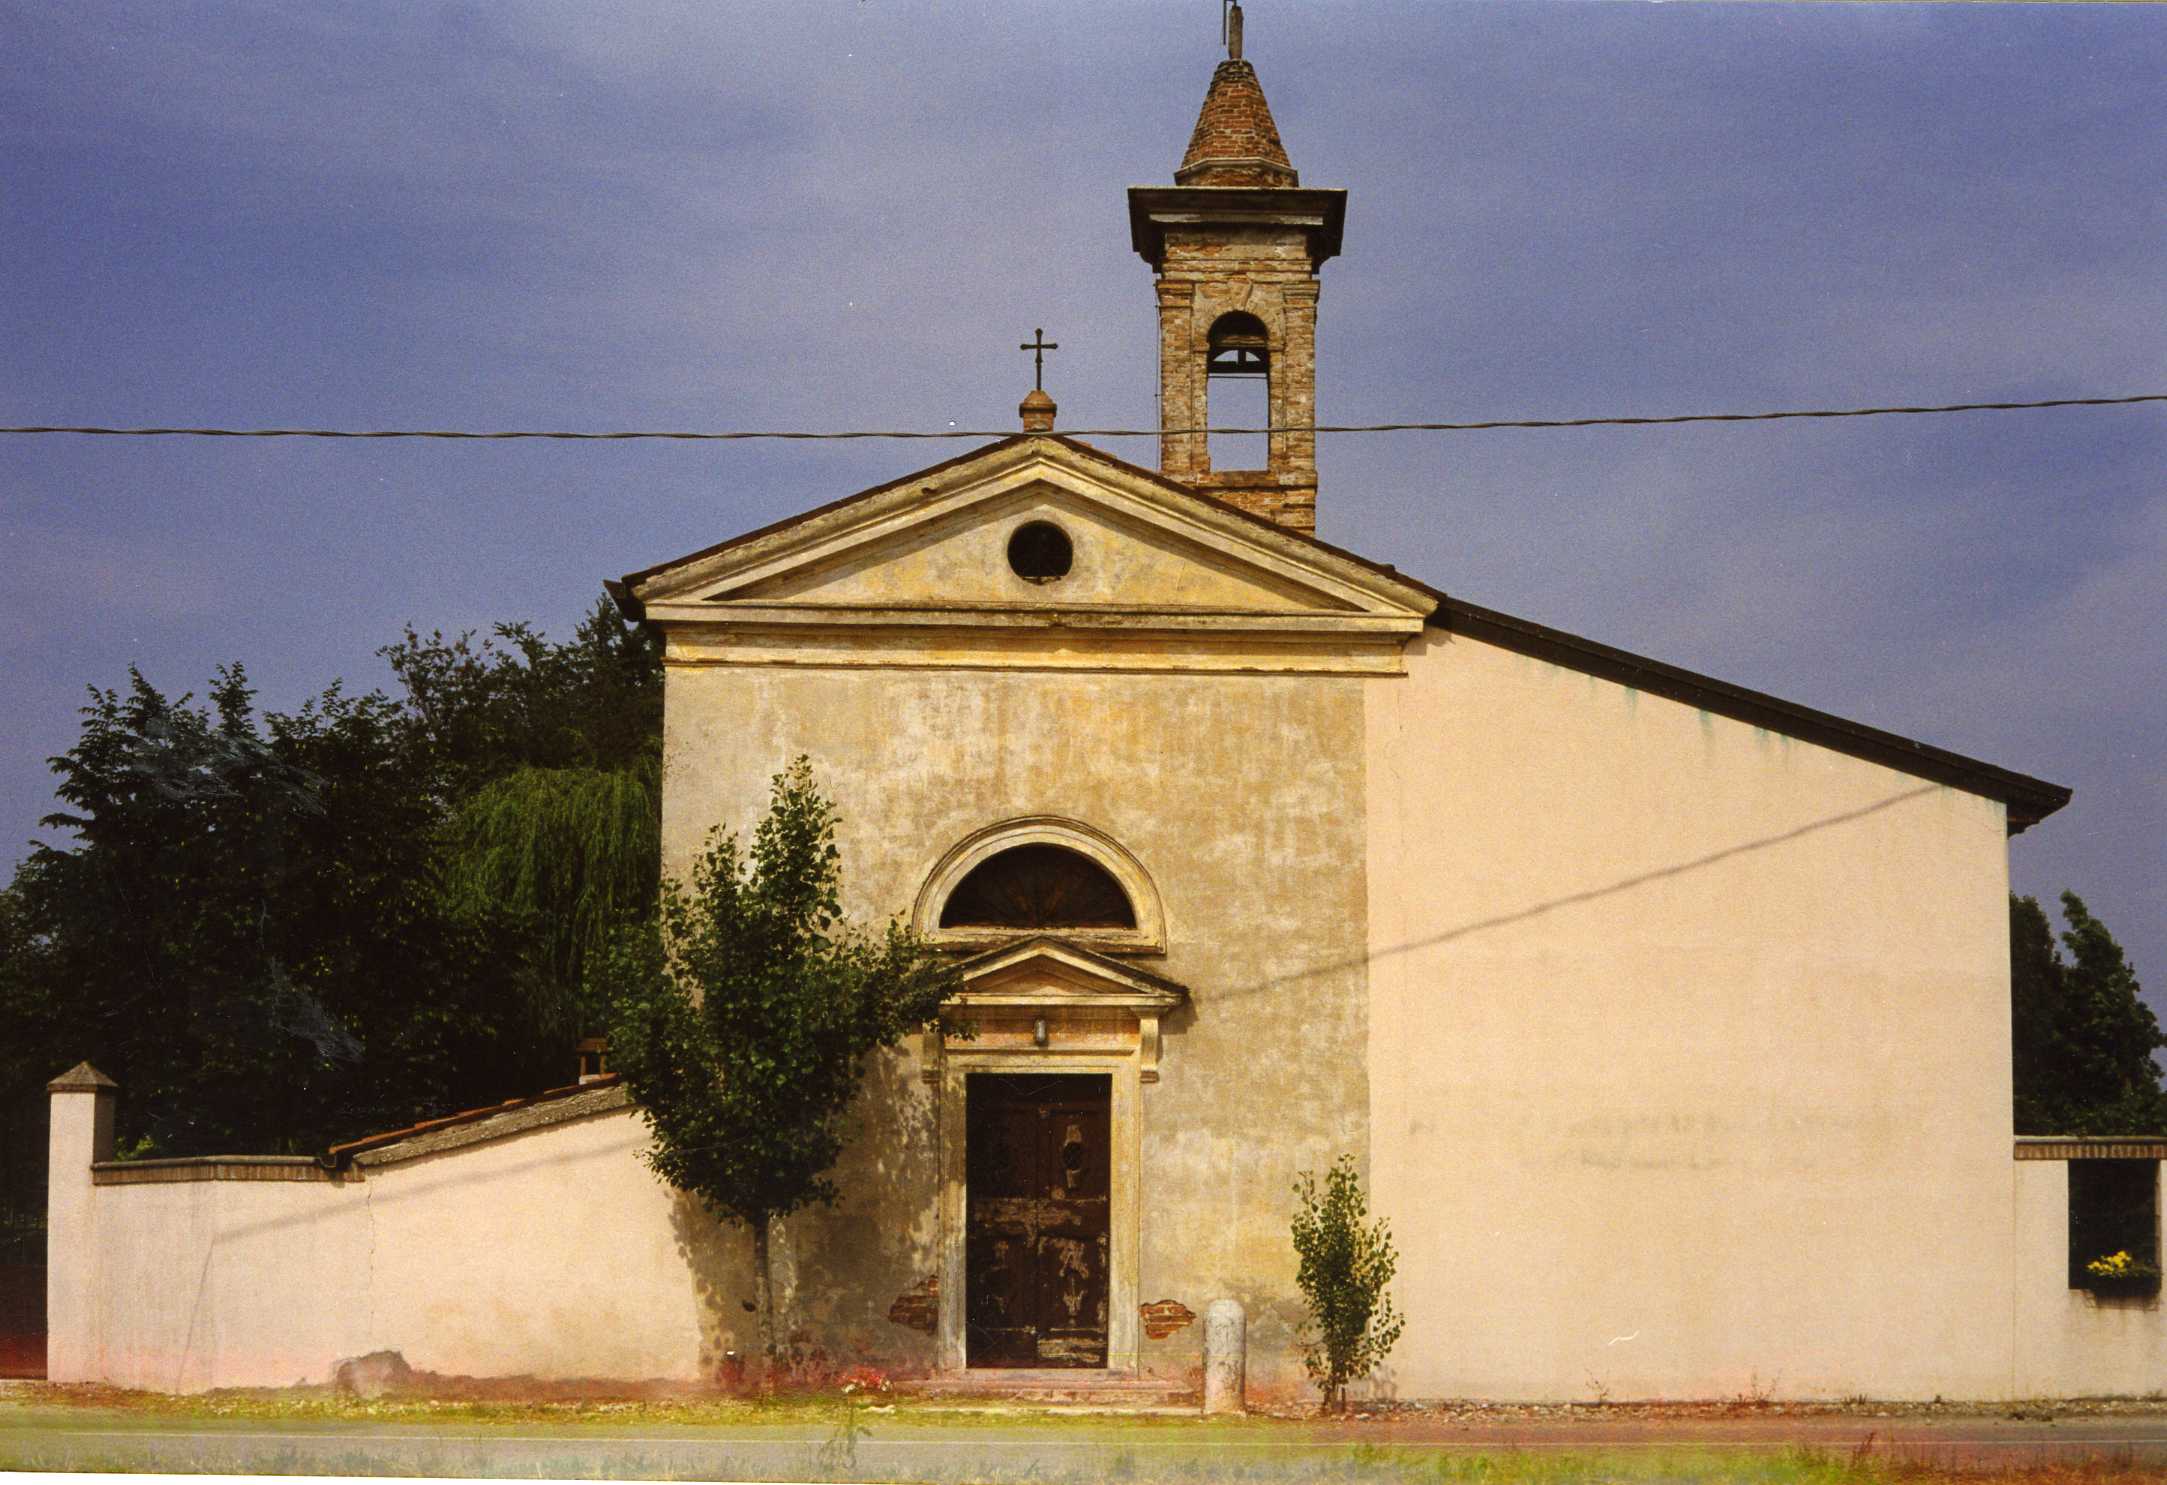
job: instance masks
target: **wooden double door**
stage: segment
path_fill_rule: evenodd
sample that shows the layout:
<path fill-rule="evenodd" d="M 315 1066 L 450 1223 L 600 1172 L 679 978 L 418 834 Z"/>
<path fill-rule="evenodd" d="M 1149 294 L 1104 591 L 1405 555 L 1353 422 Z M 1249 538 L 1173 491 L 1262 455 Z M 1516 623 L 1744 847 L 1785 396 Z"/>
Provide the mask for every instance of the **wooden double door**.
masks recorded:
<path fill-rule="evenodd" d="M 1111 1078 L 1107 1075 L 972 1074 L 967 1082 L 966 1365 L 972 1367 L 1105 1367 L 1107 1354 Z"/>

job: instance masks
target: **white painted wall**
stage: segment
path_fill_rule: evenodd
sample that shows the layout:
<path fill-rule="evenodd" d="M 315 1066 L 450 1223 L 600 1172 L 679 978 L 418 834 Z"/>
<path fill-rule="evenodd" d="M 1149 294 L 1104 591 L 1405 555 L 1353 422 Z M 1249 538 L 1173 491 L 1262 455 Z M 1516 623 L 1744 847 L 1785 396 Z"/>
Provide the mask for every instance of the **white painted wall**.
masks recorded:
<path fill-rule="evenodd" d="M 638 1116 L 622 1110 L 371 1170 L 359 1190 L 371 1243 L 367 1348 L 399 1349 L 416 1369 L 456 1374 L 694 1380 L 704 1375 L 700 1267 L 747 1245 L 678 1198 L 637 1157 L 651 1142 Z"/>
<path fill-rule="evenodd" d="M 92 1265 L 90 1334 L 78 1342 L 83 1369 L 53 1380 L 94 1380 L 160 1391 L 189 1392 L 232 1386 L 275 1386 L 328 1381 L 336 1360 L 365 1352 L 363 1321 L 368 1308 L 368 1233 L 358 1188 L 285 1181 L 200 1181 L 91 1188 L 96 1222 L 89 1249 Z M 90 1171 L 78 1166 L 86 1187 Z"/>
<path fill-rule="evenodd" d="M 91 1381 L 99 1376 L 93 1339 L 97 1329 L 95 1307 L 98 1273 L 95 1242 L 96 1209 L 87 1166 L 94 1160 L 111 1158 L 114 1148 L 115 1101 L 112 1089 L 55 1088 L 50 1095 L 48 1166 L 47 1377 L 54 1381 Z"/>

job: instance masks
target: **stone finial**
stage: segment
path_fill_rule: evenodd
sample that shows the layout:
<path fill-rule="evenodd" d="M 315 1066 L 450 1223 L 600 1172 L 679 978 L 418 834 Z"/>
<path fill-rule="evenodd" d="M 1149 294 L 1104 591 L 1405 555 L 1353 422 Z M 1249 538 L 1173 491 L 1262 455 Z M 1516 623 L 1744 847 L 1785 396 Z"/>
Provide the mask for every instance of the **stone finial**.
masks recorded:
<path fill-rule="evenodd" d="M 1035 389 L 1024 398 L 1019 407 L 1023 430 L 1030 433 L 1048 433 L 1053 431 L 1058 404 L 1042 389 Z"/>
<path fill-rule="evenodd" d="M 1300 180 L 1285 149 L 1253 66 L 1237 57 L 1218 64 L 1186 152 L 1174 178 L 1179 186 L 1296 187 Z"/>
<path fill-rule="evenodd" d="M 46 1084 L 48 1093 L 77 1092 L 117 1092 L 118 1084 L 95 1068 L 86 1059 Z"/>

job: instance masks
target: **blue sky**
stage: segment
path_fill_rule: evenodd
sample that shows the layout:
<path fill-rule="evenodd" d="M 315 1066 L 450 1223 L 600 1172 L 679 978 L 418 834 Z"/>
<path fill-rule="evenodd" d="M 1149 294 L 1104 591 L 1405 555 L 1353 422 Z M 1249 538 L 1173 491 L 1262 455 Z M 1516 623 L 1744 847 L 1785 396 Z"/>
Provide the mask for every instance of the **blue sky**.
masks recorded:
<path fill-rule="evenodd" d="M 0 198 L 0 422 L 503 427 L 1009 427 L 1031 368 L 1013 346 L 1043 324 L 1065 426 L 1155 421 L 1151 276 L 1128 248 L 1123 186 L 1170 180 L 1217 54 L 1218 0 L 775 0 L 771 3 L 72 4 L 0 4 L 0 108 L 11 150 Z M 2167 391 L 2167 10 L 2146 6 L 1254 2 L 1247 44 L 1304 183 L 1351 189 L 1345 256 L 1326 268 L 1320 323 L 1319 415 L 1331 422 L 1610 415 Z M 2167 413 L 2155 407 L 1675 429 L 1341 437 L 1324 443 L 1319 533 L 1467 598 L 2066 784 L 2076 802 L 2012 844 L 2019 891 L 2078 890 L 2115 929 L 2167 1007 Z M 44 759 L 72 742 L 85 684 L 120 685 L 131 663 L 174 693 L 241 659 L 269 705 L 388 678 L 374 652 L 407 625 L 454 630 L 525 617 L 562 633 L 612 577 L 954 453 L 920 444 L 518 445 L 253 443 L 0 438 L 0 841 L 12 861 L 51 805 Z"/>

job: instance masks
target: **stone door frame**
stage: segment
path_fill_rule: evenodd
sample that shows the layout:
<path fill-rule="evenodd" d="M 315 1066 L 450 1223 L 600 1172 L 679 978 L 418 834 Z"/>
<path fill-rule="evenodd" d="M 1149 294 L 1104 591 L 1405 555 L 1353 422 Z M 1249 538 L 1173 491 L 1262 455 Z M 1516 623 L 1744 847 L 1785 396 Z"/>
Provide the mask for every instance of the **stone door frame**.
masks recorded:
<path fill-rule="evenodd" d="M 1109 1074 L 1108 1334 L 1105 1372 L 1134 1374 L 1138 1368 L 1140 1251 L 1141 1059 L 1139 1053 L 972 1051 L 969 1042 L 950 1041 L 940 1064 L 938 1120 L 942 1136 L 939 1268 L 942 1303 L 938 1306 L 937 1363 L 942 1374 L 962 1375 L 967 1371 L 966 1316 L 967 1275 L 966 1234 L 968 1202 L 965 1137 L 967 1081 L 972 1073 L 1042 1075 Z"/>
<path fill-rule="evenodd" d="M 941 1146 L 938 1251 L 937 1367 L 946 1376 L 967 1372 L 967 1080 L 973 1072 L 1027 1075 L 1102 1074 L 1109 1076 L 1108 1324 L 1106 1373 L 1135 1375 L 1139 1364 L 1143 1086 L 1159 1079 L 1161 1019 L 1188 1004 L 1187 989 L 1172 981 L 1048 934 L 1036 933 L 977 955 L 958 966 L 963 989 L 942 1006 L 940 1023 L 926 1032 L 922 1063 L 926 1081 L 934 1086 Z"/>

